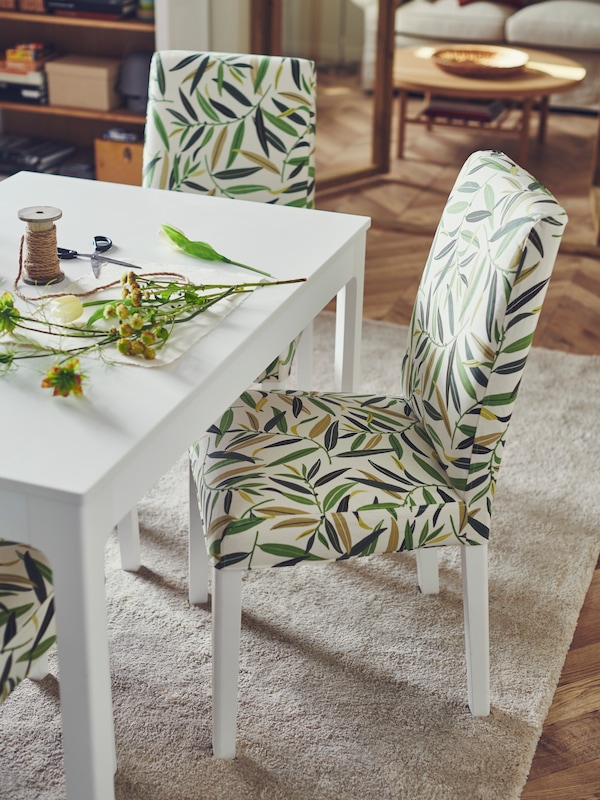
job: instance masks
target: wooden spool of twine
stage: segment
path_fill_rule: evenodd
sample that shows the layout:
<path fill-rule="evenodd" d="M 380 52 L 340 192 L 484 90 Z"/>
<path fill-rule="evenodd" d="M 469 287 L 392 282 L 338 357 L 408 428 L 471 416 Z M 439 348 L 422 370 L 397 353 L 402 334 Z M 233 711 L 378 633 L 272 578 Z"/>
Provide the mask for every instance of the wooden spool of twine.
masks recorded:
<path fill-rule="evenodd" d="M 18 217 L 27 223 L 27 229 L 24 236 L 26 253 L 23 265 L 25 272 L 23 279 L 27 284 L 36 285 L 45 285 L 62 281 L 65 277 L 60 268 L 60 263 L 57 253 L 57 246 L 56 227 L 53 222 L 62 217 L 62 210 L 49 206 L 34 206 L 18 210 Z"/>

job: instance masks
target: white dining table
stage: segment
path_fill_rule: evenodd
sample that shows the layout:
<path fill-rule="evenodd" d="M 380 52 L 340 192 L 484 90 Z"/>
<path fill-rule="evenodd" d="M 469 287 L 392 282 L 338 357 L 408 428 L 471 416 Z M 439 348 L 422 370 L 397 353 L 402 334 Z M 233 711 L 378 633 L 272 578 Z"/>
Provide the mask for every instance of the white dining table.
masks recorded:
<path fill-rule="evenodd" d="M 196 439 L 255 378 L 288 342 L 310 326 L 315 316 L 337 295 L 335 381 L 339 390 L 355 390 L 359 363 L 367 217 L 209 197 L 51 175 L 22 172 L 0 182 L 0 292 L 13 291 L 25 225 L 17 216 L 21 208 L 52 205 L 63 212 L 56 224 L 58 245 L 89 253 L 94 235 L 107 235 L 115 242 L 111 256 L 128 261 L 182 268 L 195 259 L 170 249 L 157 233 L 163 223 L 178 227 L 193 239 L 202 239 L 230 258 L 265 270 L 278 279 L 305 277 L 305 282 L 264 288 L 254 292 L 171 365 L 155 368 L 114 365 L 89 357 L 83 365 L 87 377 L 83 397 L 55 397 L 39 384 L 51 361 L 33 359 L 9 374 L 0 375 L 0 537 L 36 546 L 48 556 L 54 575 L 60 693 L 67 800 L 112 800 L 118 756 L 115 752 L 104 583 L 104 550 L 112 530 Z M 89 260 L 61 261 L 66 280 L 50 289 L 54 292 L 91 269 Z M 299 383 L 310 388 L 310 337 L 305 338 L 298 356 Z M 23 293 L 46 291 L 22 284 Z"/>

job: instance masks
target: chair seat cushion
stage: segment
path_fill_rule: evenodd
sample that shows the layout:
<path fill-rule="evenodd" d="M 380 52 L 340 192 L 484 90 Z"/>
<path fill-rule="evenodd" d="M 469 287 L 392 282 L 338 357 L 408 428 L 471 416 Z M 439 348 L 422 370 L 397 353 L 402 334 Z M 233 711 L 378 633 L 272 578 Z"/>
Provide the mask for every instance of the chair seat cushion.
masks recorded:
<path fill-rule="evenodd" d="M 355 395 L 251 391 L 244 394 L 192 449 L 190 456 L 211 557 L 215 566 L 242 569 L 290 565 L 302 560 L 338 560 L 354 555 L 390 552 L 440 544 L 466 544 L 487 541 L 489 520 L 486 510 L 470 507 L 468 513 L 461 493 L 450 485 L 429 437 L 402 398 Z"/>

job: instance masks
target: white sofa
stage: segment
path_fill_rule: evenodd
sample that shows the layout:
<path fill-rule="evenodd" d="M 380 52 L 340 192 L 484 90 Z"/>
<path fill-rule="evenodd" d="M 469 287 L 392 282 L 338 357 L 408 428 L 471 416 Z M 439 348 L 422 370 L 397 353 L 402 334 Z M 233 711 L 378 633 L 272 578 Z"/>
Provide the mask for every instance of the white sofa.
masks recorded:
<path fill-rule="evenodd" d="M 531 47 L 570 57 L 582 64 L 587 70 L 586 79 L 573 90 L 551 97 L 551 106 L 581 109 L 597 109 L 600 97 L 600 0 L 539 0 L 532 4 L 530 0 L 508 0 L 504 3 L 491 0 L 476 0 L 462 4 L 457 0 L 405 0 L 396 11 L 395 18 L 396 46 L 434 45 L 446 42 L 472 42 Z M 365 89 L 372 89 L 374 77 L 378 0 L 351 0 L 354 4 L 363 8 L 365 15 L 365 32 L 362 69 L 362 84 Z"/>

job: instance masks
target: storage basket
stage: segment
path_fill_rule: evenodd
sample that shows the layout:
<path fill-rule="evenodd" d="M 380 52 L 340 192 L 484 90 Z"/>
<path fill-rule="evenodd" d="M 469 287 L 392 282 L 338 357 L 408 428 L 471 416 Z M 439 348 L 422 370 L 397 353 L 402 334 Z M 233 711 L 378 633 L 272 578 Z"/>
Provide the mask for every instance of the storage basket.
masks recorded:
<path fill-rule="evenodd" d="M 16 8 L 16 0 L 0 0 L 0 10 L 15 10 Z"/>

